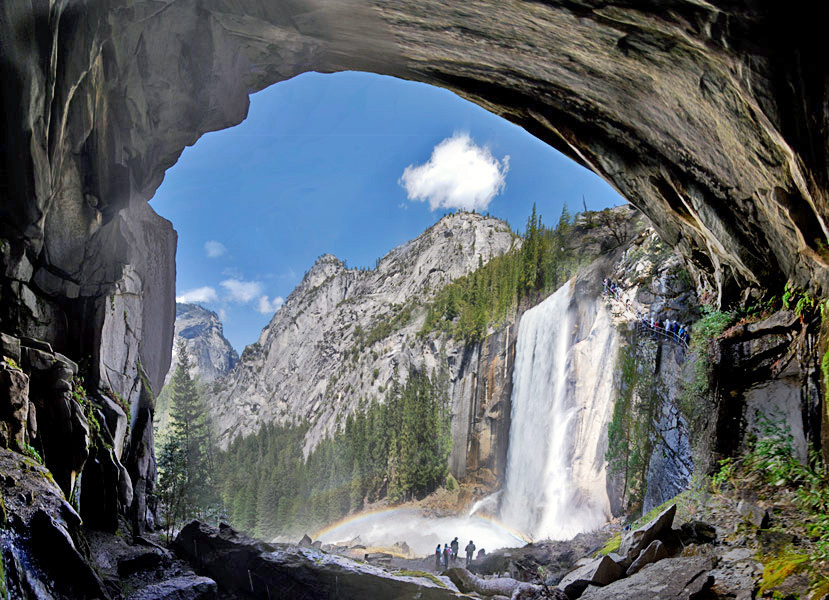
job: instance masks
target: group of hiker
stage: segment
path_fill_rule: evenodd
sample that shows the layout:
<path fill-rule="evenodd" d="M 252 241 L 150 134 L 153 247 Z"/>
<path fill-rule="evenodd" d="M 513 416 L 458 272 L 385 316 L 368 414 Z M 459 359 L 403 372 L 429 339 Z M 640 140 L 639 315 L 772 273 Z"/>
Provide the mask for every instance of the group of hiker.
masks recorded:
<path fill-rule="evenodd" d="M 675 320 L 666 319 L 663 323 L 657 319 L 652 317 L 649 320 L 643 317 L 641 322 L 655 331 L 664 330 L 667 334 L 672 334 L 675 338 L 684 342 L 686 346 L 690 341 L 690 335 L 685 325 Z"/>
<path fill-rule="evenodd" d="M 649 329 L 653 332 L 663 334 L 687 347 L 690 342 L 690 333 L 686 325 L 682 324 L 675 320 L 667 319 L 663 322 L 654 316 L 644 316 L 637 308 L 636 316 L 644 327 Z M 607 278 L 603 278 L 604 294 L 610 293 L 622 302 L 621 289 L 617 282 Z M 633 309 L 630 298 L 625 301 L 625 306 L 627 310 L 633 312 Z"/>
<path fill-rule="evenodd" d="M 450 560 L 453 562 L 457 560 L 459 548 L 458 538 L 456 536 L 451 543 L 443 545 L 443 549 L 438 543 L 435 552 L 435 569 L 439 571 L 442 563 L 444 569 L 449 568 Z M 466 567 L 473 559 L 476 547 L 471 539 L 465 548 L 466 556 Z M 479 558 L 486 552 L 482 549 L 479 553 Z"/>

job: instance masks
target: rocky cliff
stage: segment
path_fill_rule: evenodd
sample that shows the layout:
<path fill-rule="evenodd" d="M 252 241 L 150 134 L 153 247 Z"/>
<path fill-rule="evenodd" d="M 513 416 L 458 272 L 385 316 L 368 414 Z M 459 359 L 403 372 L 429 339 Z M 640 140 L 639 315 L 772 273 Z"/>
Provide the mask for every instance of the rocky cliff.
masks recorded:
<path fill-rule="evenodd" d="M 238 355 L 223 334 L 223 326 L 216 313 L 195 304 L 176 303 L 176 321 L 171 366 L 164 380 L 165 385 L 169 382 L 178 363 L 180 353 L 185 352 L 191 366 L 190 375 L 202 384 L 207 384 L 228 373 L 238 360 Z"/>
<path fill-rule="evenodd" d="M 818 2 L 802 6 L 675 0 L 667 4 L 634 6 L 627 2 L 472 2 L 460 7 L 444 2 L 333 2 L 314 0 L 276 4 L 262 0 L 157 3 L 107 0 L 69 3 L 5 2 L 0 9 L 3 78 L 0 201 L 0 331 L 46 339 L 72 359 L 91 357 L 90 385 L 121 393 L 133 407 L 130 451 L 140 491 L 152 474 L 152 399 L 168 370 L 174 317 L 174 232 L 146 204 L 181 151 L 204 133 L 239 123 L 246 115 L 249 93 L 305 71 L 364 70 L 422 81 L 449 89 L 518 124 L 606 178 L 653 221 L 663 238 L 683 254 L 693 275 L 727 302 L 750 286 L 773 287 L 790 278 L 823 294 L 829 284 L 825 253 L 829 207 L 829 113 L 826 109 L 827 72 L 822 43 L 828 7 Z"/>
<path fill-rule="evenodd" d="M 225 445 L 236 436 L 257 431 L 263 422 L 310 422 L 306 448 L 311 449 L 322 437 L 344 422 L 345 417 L 371 398 L 381 398 L 389 385 L 406 380 L 410 368 L 435 372 L 445 364 L 451 365 L 450 381 L 469 370 L 464 344 L 436 336 L 422 338 L 418 336 L 426 315 L 426 305 L 443 286 L 520 243 L 503 221 L 468 213 L 458 213 L 446 217 L 413 240 L 387 253 L 373 270 L 348 269 L 337 257 L 326 255 L 319 258 L 260 335 L 258 342 L 246 348 L 235 368 L 211 388 L 210 405 L 220 444 Z M 458 389 L 453 397 L 465 397 L 468 392 Z"/>

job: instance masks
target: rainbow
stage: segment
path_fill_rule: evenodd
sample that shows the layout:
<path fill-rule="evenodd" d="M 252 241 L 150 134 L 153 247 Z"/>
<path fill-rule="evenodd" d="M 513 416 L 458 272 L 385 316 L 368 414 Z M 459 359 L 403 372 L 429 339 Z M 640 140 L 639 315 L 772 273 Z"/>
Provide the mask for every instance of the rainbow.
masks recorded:
<path fill-rule="evenodd" d="M 373 522 L 391 515 L 409 516 L 437 521 L 444 517 L 430 517 L 418 509 L 410 507 L 388 507 L 358 513 L 345 517 L 317 531 L 313 539 L 321 539 L 326 536 L 332 541 L 348 541 L 336 539 L 338 530 L 358 525 L 360 530 L 368 530 Z M 455 515 L 446 518 L 466 519 L 470 522 L 476 521 L 487 524 L 494 529 L 503 533 L 521 543 L 529 543 L 533 541 L 525 534 L 508 526 L 494 517 L 481 513 L 476 513 L 472 515 Z M 345 535 L 344 530 L 340 535 Z"/>

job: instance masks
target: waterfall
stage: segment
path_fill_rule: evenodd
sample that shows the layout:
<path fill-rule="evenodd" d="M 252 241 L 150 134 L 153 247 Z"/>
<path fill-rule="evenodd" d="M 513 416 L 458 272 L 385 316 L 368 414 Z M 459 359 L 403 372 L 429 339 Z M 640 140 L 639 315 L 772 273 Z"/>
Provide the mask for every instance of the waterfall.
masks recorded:
<path fill-rule="evenodd" d="M 605 481 L 604 458 L 607 437 L 606 426 L 612 410 L 613 378 L 616 338 L 608 313 L 596 298 L 574 300 L 572 282 L 568 282 L 542 303 L 523 314 L 519 325 L 513 379 L 511 425 L 505 484 L 499 509 L 500 521 L 534 539 L 568 539 L 580 532 L 594 529 L 604 524 L 611 515 Z"/>

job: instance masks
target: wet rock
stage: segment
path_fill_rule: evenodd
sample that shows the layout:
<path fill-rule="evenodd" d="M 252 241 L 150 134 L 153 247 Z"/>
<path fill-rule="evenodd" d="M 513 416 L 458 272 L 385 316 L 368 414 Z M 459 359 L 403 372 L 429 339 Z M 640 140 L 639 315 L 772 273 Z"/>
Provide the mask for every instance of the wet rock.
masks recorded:
<path fill-rule="evenodd" d="M 165 557 L 162 553 L 154 549 L 148 549 L 146 551 L 130 556 L 119 559 L 117 563 L 117 572 L 120 577 L 124 578 L 138 572 L 151 570 L 161 565 Z"/>
<path fill-rule="evenodd" d="M 425 577 L 396 575 L 384 569 L 313 549 L 284 544 L 269 544 L 255 541 L 225 525 L 217 529 L 195 521 L 184 527 L 175 540 L 174 547 L 176 553 L 190 562 L 200 572 L 214 579 L 224 589 L 235 598 L 276 598 L 279 593 L 289 589 L 293 600 L 315 600 L 319 598 L 336 597 L 345 599 L 386 598 L 441 600 L 456 597 L 458 590 L 448 578 L 433 579 Z"/>
<path fill-rule="evenodd" d="M 313 543 L 310 537 L 309 537 L 306 533 L 298 543 L 299 547 L 304 547 L 311 548 Z"/>
<path fill-rule="evenodd" d="M 667 559 L 651 564 L 631 576 L 619 580 L 604 587 L 591 586 L 581 595 L 581 600 L 617 600 L 624 599 L 647 600 L 693 600 L 705 597 L 703 594 L 713 586 L 714 579 L 711 573 L 713 562 L 710 558 L 702 556 Z"/>
<path fill-rule="evenodd" d="M 188 575 L 166 580 L 160 583 L 150 585 L 136 591 L 128 596 L 128 600 L 215 600 L 217 596 L 217 586 L 215 581 L 206 577 L 192 575 Z"/>
<path fill-rule="evenodd" d="M 743 517 L 745 521 L 757 528 L 762 529 L 767 529 L 769 525 L 770 516 L 767 510 L 757 506 L 745 500 L 740 500 L 737 506 L 737 512 Z"/>
<path fill-rule="evenodd" d="M 122 475 L 122 470 L 112 450 L 102 445 L 94 448 L 84 466 L 83 475 L 80 481 L 80 508 L 84 521 L 88 526 L 110 532 L 114 532 L 118 529 L 119 501 L 119 479 Z"/>
<path fill-rule="evenodd" d="M 4 447 L 20 452 L 24 451 L 29 411 L 29 377 L 21 371 L 4 363 L 0 363 L 0 444 Z"/>
<path fill-rule="evenodd" d="M 648 547 L 641 551 L 638 557 L 628 568 L 626 572 L 626 576 L 630 576 L 639 571 L 647 565 L 658 561 L 668 557 L 668 552 L 663 543 L 658 540 L 654 540 Z"/>
<path fill-rule="evenodd" d="M 676 505 L 674 504 L 664 511 L 651 521 L 637 530 L 625 533 L 622 538 L 619 553 L 625 560 L 627 564 L 631 563 L 638 557 L 640 552 L 661 535 L 670 531 L 676 511 Z"/>
<path fill-rule="evenodd" d="M 322 542 L 319 540 L 315 540 L 310 546 L 316 549 L 321 550 L 322 546 Z"/>
<path fill-rule="evenodd" d="M 30 523 L 33 551 L 42 558 L 50 575 L 65 589 L 80 599 L 87 598 L 110 598 L 102 581 L 76 548 L 72 538 L 63 526 L 41 508 L 34 515 Z"/>
<path fill-rule="evenodd" d="M 624 568 L 607 555 L 592 560 L 564 576 L 558 584 L 558 588 L 564 591 L 571 600 L 579 597 L 588 585 L 605 586 L 624 576 Z"/>

